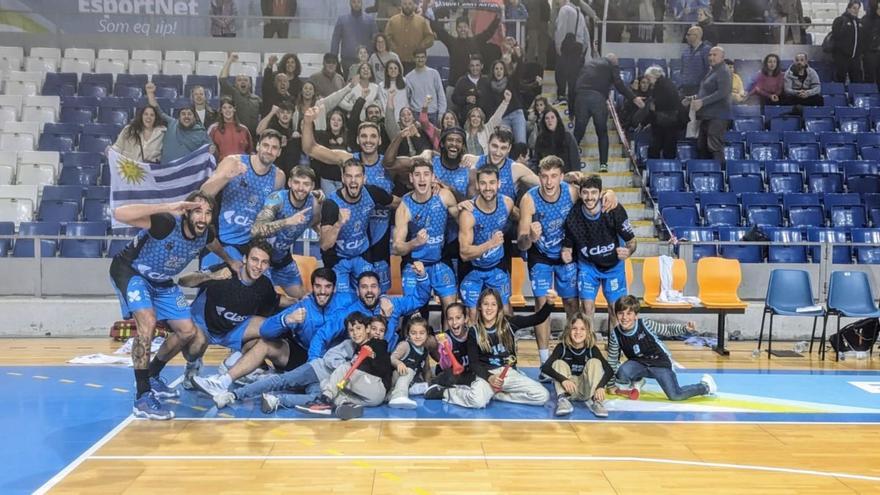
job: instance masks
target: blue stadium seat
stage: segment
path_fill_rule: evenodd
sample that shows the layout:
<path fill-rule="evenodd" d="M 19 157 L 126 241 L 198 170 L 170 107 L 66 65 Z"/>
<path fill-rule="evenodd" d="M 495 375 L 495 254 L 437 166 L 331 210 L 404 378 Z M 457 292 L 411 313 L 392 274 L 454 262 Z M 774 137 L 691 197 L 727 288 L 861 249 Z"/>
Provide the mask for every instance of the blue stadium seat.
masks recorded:
<path fill-rule="evenodd" d="M 804 130 L 811 132 L 833 132 L 836 127 L 833 117 L 815 117 L 811 118 L 805 118 L 804 123 Z"/>
<path fill-rule="evenodd" d="M 75 166 L 98 167 L 105 161 L 105 157 L 102 153 L 90 152 L 68 152 L 61 154 L 61 163 L 66 166 Z"/>
<path fill-rule="evenodd" d="M 880 134 L 873 132 L 869 132 L 865 133 L 857 134 L 857 145 L 859 149 L 859 153 L 864 160 L 877 160 L 876 156 L 880 151 Z M 872 150 L 867 152 L 873 156 L 869 157 L 865 156 L 867 150 Z"/>
<path fill-rule="evenodd" d="M 844 170 L 845 180 L 847 187 L 847 191 L 851 193 L 880 193 L 880 166 L 877 162 L 871 161 L 850 161 L 842 163 Z"/>
<path fill-rule="evenodd" d="M 46 135 L 57 136 L 61 136 L 70 138 L 75 146 L 78 142 L 79 136 L 82 131 L 83 125 L 78 123 L 46 123 L 43 128 L 41 138 Z"/>
<path fill-rule="evenodd" d="M 876 94 L 857 94 L 855 95 L 851 95 L 852 103 L 854 107 L 859 108 L 868 109 L 880 106 L 880 95 Z"/>
<path fill-rule="evenodd" d="M 876 193 L 862 193 L 862 199 L 871 225 L 875 227 L 880 227 L 880 194 Z"/>
<path fill-rule="evenodd" d="M 92 83 L 80 83 L 77 94 L 79 96 L 104 97 L 108 96 L 110 93 L 104 86 Z"/>
<path fill-rule="evenodd" d="M 56 236 L 60 234 L 61 226 L 58 222 L 22 222 L 19 227 L 19 236 L 47 235 Z M 34 257 L 34 239 L 25 239 L 17 238 L 13 250 L 13 257 Z M 57 240 L 41 240 L 40 245 L 41 257 L 54 257 L 56 252 L 58 243 Z"/>
<path fill-rule="evenodd" d="M 734 119 L 744 117 L 763 117 L 761 105 L 731 105 L 731 113 Z"/>
<path fill-rule="evenodd" d="M 657 202 L 658 208 L 662 209 L 666 207 L 681 206 L 695 206 L 697 197 L 693 192 L 663 192 L 658 195 Z"/>
<path fill-rule="evenodd" d="M 88 106 L 78 106 L 74 104 L 62 104 L 59 119 L 62 122 L 77 123 L 83 124 L 93 122 L 96 112 L 95 108 Z"/>
<path fill-rule="evenodd" d="M 830 132 L 824 132 L 819 134 L 820 143 L 827 159 L 832 160 L 855 160 L 857 155 L 856 140 L 855 135 L 846 133 Z"/>
<path fill-rule="evenodd" d="M 806 241 L 806 237 L 801 229 L 797 228 L 771 228 L 764 229 L 771 242 L 776 243 L 770 246 L 768 250 L 768 262 L 773 263 L 807 263 L 807 251 L 805 245 L 797 245 L 797 243 Z"/>
<path fill-rule="evenodd" d="M 846 91 L 844 83 L 836 82 L 825 82 L 823 81 L 821 85 L 821 95 L 845 95 Z"/>
<path fill-rule="evenodd" d="M 0 257 L 6 257 L 9 253 L 11 247 L 13 243 L 13 239 L 0 239 Z M 13 235 L 15 227 L 14 222 L 4 221 L 0 223 L 0 235 Z"/>
<path fill-rule="evenodd" d="M 110 170 L 109 165 L 105 163 L 101 166 L 100 181 L 99 186 L 105 186 L 109 187 L 111 184 L 111 174 Z"/>
<path fill-rule="evenodd" d="M 74 139 L 70 136 L 66 135 L 60 135 L 43 133 L 40 136 L 38 144 L 38 151 L 49 151 L 64 152 L 73 151 L 75 147 Z"/>
<path fill-rule="evenodd" d="M 46 74 L 41 93 L 43 95 L 70 96 L 77 94 L 77 73 L 53 73 L 51 72 Z"/>
<path fill-rule="evenodd" d="M 856 206 L 833 206 L 830 210 L 830 224 L 832 227 L 855 228 L 862 228 L 866 226 L 867 220 L 864 207 L 861 205 Z"/>
<path fill-rule="evenodd" d="M 876 94 L 880 93 L 876 84 L 872 82 L 868 83 L 858 83 L 850 82 L 847 86 L 847 91 L 850 95 L 857 94 Z"/>
<path fill-rule="evenodd" d="M 85 188 L 85 199 L 91 199 L 110 200 L 110 187 L 102 186 L 89 186 Z"/>
<path fill-rule="evenodd" d="M 785 132 L 783 135 L 783 140 L 786 150 L 786 154 L 789 159 L 802 161 L 803 160 L 814 160 L 819 159 L 820 153 L 820 148 L 817 135 L 811 132 Z"/>
<path fill-rule="evenodd" d="M 125 248 L 130 242 L 140 231 L 140 229 L 133 227 L 124 227 L 122 228 L 118 228 L 112 229 L 111 235 L 115 236 L 119 236 L 119 239 L 115 239 L 110 241 L 107 252 L 107 257 L 113 257 Z"/>
<path fill-rule="evenodd" d="M 97 87 L 103 87 L 105 91 L 103 96 L 110 95 L 113 88 L 113 74 L 105 73 L 82 73 L 80 81 L 80 89 L 86 84 Z"/>
<path fill-rule="evenodd" d="M 868 110 L 864 108 L 840 107 L 835 107 L 835 116 L 837 120 L 839 131 L 849 133 L 865 132 L 869 129 L 868 120 Z"/>
<path fill-rule="evenodd" d="M 764 193 L 743 193 L 741 196 L 741 204 L 744 209 L 753 206 L 779 206 L 782 204 L 781 199 L 781 195 L 769 192 Z"/>
<path fill-rule="evenodd" d="M 76 185 L 47 185 L 43 187 L 42 196 L 42 201 L 64 201 L 81 202 L 86 190 L 84 187 Z"/>
<path fill-rule="evenodd" d="M 175 98 L 182 94 L 183 88 L 183 76 L 177 75 L 156 74 L 152 76 L 151 80 L 157 89 L 157 97 L 159 88 L 167 88 L 173 90 L 173 96 L 162 95 L 166 97 Z"/>
<path fill-rule="evenodd" d="M 693 159 L 698 157 L 697 144 L 692 141 L 678 141 L 677 146 L 677 155 L 676 155 L 679 160 L 686 160 Z"/>
<path fill-rule="evenodd" d="M 745 158 L 745 137 L 744 133 L 736 131 L 727 131 L 725 134 L 725 151 L 724 149 L 725 160 L 740 160 Z"/>
<path fill-rule="evenodd" d="M 798 131 L 802 128 L 801 118 L 797 116 L 779 116 L 771 119 L 769 129 L 772 131 Z"/>
<path fill-rule="evenodd" d="M 832 247 L 832 263 L 839 264 L 852 264 L 852 251 L 851 247 L 848 243 L 846 229 L 840 229 L 817 227 L 811 227 L 807 229 L 807 237 L 809 242 L 818 242 L 840 244 Z M 819 263 L 821 259 L 820 246 L 814 246 L 810 248 L 812 263 Z"/>
<path fill-rule="evenodd" d="M 747 243 L 739 245 L 725 245 L 719 246 L 720 255 L 725 258 L 732 259 L 737 259 L 742 263 L 761 263 L 764 261 L 763 250 L 763 246 L 750 245 Z M 745 234 L 750 230 L 749 228 L 735 227 L 718 227 L 719 241 L 726 241 L 733 242 L 740 241 Z"/>
<path fill-rule="evenodd" d="M 62 167 L 59 179 L 59 184 L 66 185 L 81 185 L 86 186 L 93 185 L 97 185 L 100 169 L 96 167 L 81 167 L 66 165 L 66 164 Z"/>
<path fill-rule="evenodd" d="M 767 119 L 771 119 L 782 116 L 786 116 L 791 115 L 794 108 L 793 106 L 784 106 L 766 105 L 763 110 L 764 117 Z"/>
<path fill-rule="evenodd" d="M 218 79 L 216 76 L 204 75 L 191 75 L 187 77 L 186 82 L 182 96 L 186 98 L 190 98 L 192 88 L 197 85 L 205 88 L 207 98 L 211 98 L 219 95 L 218 88 Z"/>
<path fill-rule="evenodd" d="M 880 147 L 870 146 L 866 146 L 859 149 L 859 154 L 863 160 L 867 160 L 880 161 Z"/>
<path fill-rule="evenodd" d="M 652 198 L 656 198 L 659 193 L 669 191 L 685 191 L 684 173 L 680 170 L 676 172 L 664 171 L 660 171 L 652 173 L 649 180 L 650 190 Z"/>
<path fill-rule="evenodd" d="M 84 220 L 89 222 L 96 221 L 110 221 L 111 219 L 110 204 L 109 199 L 93 199 L 85 199 L 83 205 L 83 210 L 82 215 Z"/>
<path fill-rule="evenodd" d="M 40 202 L 38 216 L 39 221 L 50 222 L 64 223 L 77 221 L 80 213 L 80 209 L 81 205 L 80 201 L 57 200 L 44 200 Z"/>
<path fill-rule="evenodd" d="M 719 192 L 717 193 L 704 193 L 699 196 L 702 215 L 707 225 L 719 225 L 736 226 L 740 225 L 741 219 L 741 211 L 736 193 L 727 193 Z"/>
<path fill-rule="evenodd" d="M 713 160 L 687 160 L 686 165 L 687 177 L 690 190 L 696 193 L 709 192 L 720 192 L 724 190 L 724 178 L 720 162 Z"/>
<path fill-rule="evenodd" d="M 143 95 L 144 87 L 148 81 L 148 76 L 145 74 L 118 74 L 116 77 L 116 81 L 114 89 L 114 96 L 135 97 L 139 97 Z M 135 96 L 128 94 L 120 94 L 120 88 L 134 88 L 139 93 Z"/>
<path fill-rule="evenodd" d="M 86 152 L 104 152 L 108 146 L 110 146 L 116 141 L 106 136 L 89 134 L 84 133 L 80 140 L 79 150 Z"/>
<path fill-rule="evenodd" d="M 727 174 L 727 183 L 729 191 L 738 193 L 749 192 L 764 192 L 764 183 L 761 163 L 755 160 L 730 160 L 726 162 Z"/>
<path fill-rule="evenodd" d="M 67 258 L 101 258 L 103 250 L 103 240 L 94 240 L 72 239 L 67 238 L 61 241 L 60 256 Z M 108 223 L 104 221 L 88 221 L 86 222 L 75 222 L 67 224 L 65 231 L 65 237 L 90 236 L 102 236 L 107 234 L 108 227 Z"/>
<path fill-rule="evenodd" d="M 686 227 L 693 226 L 698 226 L 700 222 L 696 207 L 692 205 L 690 206 L 672 206 L 661 208 L 660 213 L 666 225 L 672 228 L 684 226 Z"/>
<path fill-rule="evenodd" d="M 750 117 L 737 117 L 733 119 L 732 129 L 739 132 L 760 131 L 764 131 L 764 126 L 763 117 L 759 116 L 754 116 Z"/>
<path fill-rule="evenodd" d="M 682 171 L 682 165 L 680 161 L 676 159 L 647 159 L 646 167 L 649 175 L 658 172 L 677 172 Z"/>
<path fill-rule="evenodd" d="M 134 114 L 135 100 L 131 98 L 120 97 L 104 98 L 100 103 L 98 119 L 100 123 L 109 124 L 113 124 L 123 126 L 127 124 Z"/>
<path fill-rule="evenodd" d="M 807 187 L 810 192 L 823 194 L 826 193 L 838 193 L 843 192 L 843 175 L 836 161 L 820 161 L 815 161 L 805 162 L 805 168 L 807 180 Z"/>
<path fill-rule="evenodd" d="M 824 225 L 825 216 L 820 201 L 819 194 L 804 193 L 799 194 L 789 194 L 783 195 L 783 201 L 784 213 L 788 217 L 790 225 L 794 227 L 806 227 L 813 226 L 820 227 Z"/>
<path fill-rule="evenodd" d="M 752 226 L 756 225 L 760 227 L 771 226 L 781 226 L 783 223 L 782 207 L 778 205 L 754 205 L 747 207 L 743 207 L 745 214 L 747 225 Z"/>
<path fill-rule="evenodd" d="M 749 157 L 754 160 L 777 160 L 782 158 L 782 137 L 780 132 L 750 132 L 746 133 L 746 139 L 749 151 Z"/>
<path fill-rule="evenodd" d="M 768 189 L 771 193 L 799 193 L 803 191 L 803 176 L 797 163 L 798 162 L 777 161 L 775 162 L 767 162 L 765 166 L 765 172 L 767 177 Z"/>
<path fill-rule="evenodd" d="M 842 94 L 840 95 L 825 95 L 823 105 L 837 108 L 838 107 L 842 107 L 848 105 L 848 99 L 846 95 Z"/>
<path fill-rule="evenodd" d="M 851 230 L 852 240 L 853 243 L 863 243 L 878 244 L 878 247 L 861 246 L 863 247 L 856 246 L 855 249 L 857 262 L 860 264 L 880 264 L 880 229 L 870 229 L 856 228 Z"/>

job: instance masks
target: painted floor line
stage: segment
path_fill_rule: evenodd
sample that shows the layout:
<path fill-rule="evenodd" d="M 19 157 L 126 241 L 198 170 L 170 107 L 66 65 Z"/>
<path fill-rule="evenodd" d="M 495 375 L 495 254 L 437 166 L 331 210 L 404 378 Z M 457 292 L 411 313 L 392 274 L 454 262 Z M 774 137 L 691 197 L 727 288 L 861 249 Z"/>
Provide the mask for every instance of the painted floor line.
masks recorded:
<path fill-rule="evenodd" d="M 117 435 L 135 419 L 133 415 L 130 415 L 125 419 L 69 464 L 35 491 L 33 495 L 42 495 L 47 493 L 81 464 Z"/>
<path fill-rule="evenodd" d="M 495 418 L 457 418 L 453 417 L 441 418 L 409 418 L 401 417 L 379 418 L 362 418 L 351 420 L 356 422 L 373 421 L 406 422 L 478 422 L 482 421 L 495 422 L 522 423 L 542 422 L 553 423 L 605 423 L 628 424 L 678 424 L 689 423 L 712 424 L 785 425 L 827 425 L 880 426 L 880 414 L 877 422 L 798 421 L 777 421 L 736 419 L 726 420 L 710 420 L 690 419 L 685 422 L 678 420 L 627 420 L 605 419 L 562 419 L 555 417 L 543 419 Z M 317 421 L 336 422 L 340 419 L 329 417 L 225 417 L 177 417 L 173 421 L 257 421 L 282 422 Z"/>
<path fill-rule="evenodd" d="M 89 460 L 120 461 L 275 461 L 281 460 L 302 461 L 440 461 L 536 461 L 559 462 L 639 462 L 700 467 L 770 472 L 850 479 L 876 482 L 880 482 L 880 477 L 854 474 L 769 466 L 667 459 L 620 456 L 551 456 L 529 455 L 506 456 L 502 455 L 292 455 L 288 456 L 284 455 L 275 456 L 271 455 L 195 455 L 191 456 L 181 455 L 152 455 L 138 456 L 116 455 L 114 456 L 91 456 Z"/>

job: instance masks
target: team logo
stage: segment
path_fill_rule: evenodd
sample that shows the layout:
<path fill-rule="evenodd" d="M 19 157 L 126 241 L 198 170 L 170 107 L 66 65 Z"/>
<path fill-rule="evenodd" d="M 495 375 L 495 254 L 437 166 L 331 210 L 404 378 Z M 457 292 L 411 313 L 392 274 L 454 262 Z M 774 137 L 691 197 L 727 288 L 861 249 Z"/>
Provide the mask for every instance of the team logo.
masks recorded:
<path fill-rule="evenodd" d="M 165 247 L 166 251 L 171 251 L 174 249 L 174 245 L 171 241 L 165 243 Z"/>
<path fill-rule="evenodd" d="M 586 256 L 601 256 L 606 254 L 615 250 L 615 245 L 616 244 L 612 243 L 604 246 L 596 246 L 588 248 L 586 246 L 580 251 Z"/>
<path fill-rule="evenodd" d="M 257 205 L 259 201 L 259 200 L 258 196 L 254 194 L 255 195 L 250 195 L 248 198 L 248 206 L 253 207 Z"/>
<path fill-rule="evenodd" d="M 182 294 L 181 294 L 177 296 L 176 303 L 178 309 L 185 309 L 188 307 L 188 303 L 186 297 Z"/>
<path fill-rule="evenodd" d="M 226 311 L 226 308 L 218 306 L 215 308 L 218 315 L 223 318 L 236 323 L 240 323 L 246 320 L 248 316 L 243 316 L 231 311 Z"/>
<path fill-rule="evenodd" d="M 127 297 L 129 302 L 137 302 L 141 301 L 141 294 L 139 290 L 135 290 L 133 291 L 128 291 L 127 293 Z"/>

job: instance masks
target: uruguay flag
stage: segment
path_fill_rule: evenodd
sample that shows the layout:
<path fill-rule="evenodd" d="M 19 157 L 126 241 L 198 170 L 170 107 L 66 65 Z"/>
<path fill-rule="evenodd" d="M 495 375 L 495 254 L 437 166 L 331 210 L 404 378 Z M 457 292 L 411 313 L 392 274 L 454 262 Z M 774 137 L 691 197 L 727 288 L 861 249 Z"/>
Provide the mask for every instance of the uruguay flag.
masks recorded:
<path fill-rule="evenodd" d="M 216 167 L 216 161 L 207 144 L 180 158 L 164 164 L 147 163 L 134 160 L 124 156 L 111 147 L 107 151 L 108 161 L 111 174 L 111 210 L 127 204 L 142 203 L 168 203 L 182 200 L 190 193 L 198 189 L 211 175 Z M 118 226 L 114 219 L 114 227 Z"/>

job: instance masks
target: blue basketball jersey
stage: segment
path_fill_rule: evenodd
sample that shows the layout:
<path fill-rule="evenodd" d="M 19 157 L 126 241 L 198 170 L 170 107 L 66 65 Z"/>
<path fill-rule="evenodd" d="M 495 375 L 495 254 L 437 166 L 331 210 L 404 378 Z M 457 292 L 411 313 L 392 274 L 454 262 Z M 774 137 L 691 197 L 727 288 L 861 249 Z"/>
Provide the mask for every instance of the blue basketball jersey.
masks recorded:
<path fill-rule="evenodd" d="M 475 205 L 473 211 L 475 223 L 474 227 L 473 244 L 478 245 L 487 241 L 497 232 L 502 232 L 507 222 L 509 216 L 509 212 L 506 204 L 503 200 L 503 196 L 499 194 L 496 198 L 496 208 L 491 212 L 484 212 L 476 204 L 476 198 L 474 199 Z M 471 262 L 474 267 L 481 269 L 489 269 L 498 265 L 502 259 L 504 252 L 504 248 L 502 244 L 489 250 Z"/>
<path fill-rule="evenodd" d="M 456 197 L 466 197 L 469 181 L 469 169 L 462 167 L 453 170 L 448 168 L 443 165 L 439 156 L 433 158 L 433 173 L 440 181 L 455 191 Z"/>
<path fill-rule="evenodd" d="M 408 226 L 407 242 L 415 237 L 421 229 L 426 229 L 428 236 L 428 242 L 411 251 L 410 256 L 413 260 L 433 263 L 440 261 L 443 247 L 445 242 L 445 233 L 448 216 L 447 208 L 440 196 L 435 194 L 423 203 L 419 203 L 412 196 L 411 192 L 404 196 L 403 201 L 410 213 L 410 220 Z"/>
<path fill-rule="evenodd" d="M 248 243 L 251 237 L 250 230 L 265 200 L 270 193 L 275 190 L 276 168 L 274 164 L 269 167 L 269 171 L 262 175 L 257 174 L 252 167 L 250 155 L 241 155 L 242 162 L 247 166 L 247 172 L 242 175 L 231 180 L 222 190 L 220 198 L 221 205 L 218 217 L 219 225 L 219 236 L 221 243 L 229 245 L 239 245 Z"/>
<path fill-rule="evenodd" d="M 516 186 L 513 178 L 512 169 L 514 162 L 510 158 L 506 158 L 505 161 L 499 170 L 499 194 L 502 194 L 511 198 L 516 198 Z M 490 163 L 488 155 L 481 155 L 475 167 L 479 170 Z"/>
<path fill-rule="evenodd" d="M 162 283 L 170 282 L 174 276 L 178 275 L 192 260 L 196 259 L 201 251 L 206 245 L 208 237 L 208 231 L 192 239 L 187 239 L 183 233 L 183 223 L 181 217 L 176 217 L 174 230 L 163 239 L 157 239 L 151 236 L 148 229 L 142 230 L 121 255 L 132 256 L 131 267 L 142 276 L 151 282 Z"/>
<path fill-rule="evenodd" d="M 368 164 L 363 162 L 360 151 L 353 154 L 354 159 L 363 163 L 365 170 L 365 183 L 379 188 L 391 194 L 393 189 L 394 183 L 390 176 L 382 165 L 383 155 L 379 154 L 376 162 L 372 164 Z M 374 241 L 378 241 L 389 231 L 390 225 L 390 208 L 376 205 L 371 214 L 369 222 L 369 227 L 370 238 Z"/>
<path fill-rule="evenodd" d="M 542 234 L 534 246 L 542 254 L 548 258 L 555 260 L 560 259 L 561 245 L 564 235 L 564 222 L 573 205 L 570 193 L 566 183 L 562 183 L 559 197 L 553 202 L 546 201 L 539 192 L 540 186 L 531 187 L 528 192 L 532 199 L 535 207 L 535 212 L 533 216 L 533 221 L 540 222 L 542 229 Z"/>
<path fill-rule="evenodd" d="M 309 193 L 302 207 L 297 209 L 292 203 L 288 189 L 273 192 L 266 198 L 265 206 L 280 206 L 273 221 L 288 218 L 305 209 L 310 209 L 305 215 L 305 221 L 299 225 L 284 227 L 266 240 L 273 247 L 272 262 L 278 262 L 289 257 L 291 248 L 294 244 L 310 226 L 314 218 L 314 197 Z"/>
<path fill-rule="evenodd" d="M 374 200 L 367 190 L 363 188 L 358 202 L 350 203 L 343 198 L 338 190 L 329 195 L 327 199 L 337 204 L 340 210 L 347 208 L 350 212 L 350 217 L 346 224 L 341 228 L 336 241 L 336 253 L 339 258 L 351 258 L 362 255 L 370 246 L 370 239 L 366 234 L 371 214 L 376 207 Z"/>

